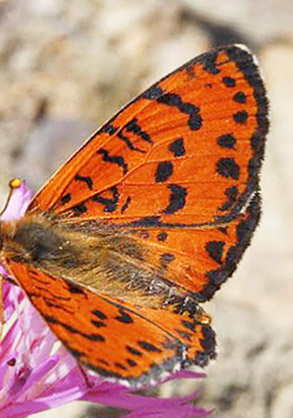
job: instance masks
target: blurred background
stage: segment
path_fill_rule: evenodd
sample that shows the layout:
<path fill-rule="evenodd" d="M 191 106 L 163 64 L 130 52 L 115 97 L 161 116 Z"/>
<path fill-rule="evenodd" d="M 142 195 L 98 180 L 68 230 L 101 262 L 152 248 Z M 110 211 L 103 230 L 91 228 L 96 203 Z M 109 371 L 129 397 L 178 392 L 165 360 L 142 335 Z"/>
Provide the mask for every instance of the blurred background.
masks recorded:
<path fill-rule="evenodd" d="M 26 178 L 29 186 L 36 190 L 63 160 L 71 154 L 96 127 L 109 117 L 132 97 L 184 62 L 215 45 L 237 42 L 245 43 L 254 51 L 260 62 L 265 78 L 271 105 L 271 128 L 267 143 L 266 156 L 262 172 L 263 218 L 251 245 L 233 278 L 224 286 L 207 308 L 212 315 L 218 338 L 219 353 L 217 361 L 206 369 L 208 377 L 201 387 L 200 405 L 215 409 L 214 418 L 293 418 L 293 152 L 293 0 L 143 0 L 70 0 L 0 0 L 0 202 L 3 206 L 8 192 L 8 181 L 15 176 Z M 57 417 L 68 418 L 119 416 L 106 409 L 82 403 L 77 403 L 55 410 L 34 415 L 39 418 Z M 193 382 L 180 385 L 165 384 L 160 390 L 162 396 L 178 395 L 191 391 Z"/>

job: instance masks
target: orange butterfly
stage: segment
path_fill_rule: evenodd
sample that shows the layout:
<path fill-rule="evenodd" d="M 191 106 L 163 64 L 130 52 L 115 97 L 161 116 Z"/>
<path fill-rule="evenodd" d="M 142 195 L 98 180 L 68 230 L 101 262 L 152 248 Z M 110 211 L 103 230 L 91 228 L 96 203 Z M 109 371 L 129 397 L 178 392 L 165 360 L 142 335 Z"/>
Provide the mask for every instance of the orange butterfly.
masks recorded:
<path fill-rule="evenodd" d="M 215 334 L 200 303 L 207 301 L 232 273 L 246 248 L 258 223 L 260 214 L 259 175 L 268 125 L 266 96 L 259 70 L 250 52 L 244 46 L 226 46 L 206 53 L 192 60 L 155 84 L 135 99 L 89 138 L 80 150 L 56 173 L 34 198 L 22 220 L 1 222 L 1 258 L 8 272 L 13 275 L 54 333 L 80 364 L 103 376 L 117 379 L 131 385 L 143 384 L 161 379 L 165 374 L 192 364 L 203 366 L 215 355 Z"/>

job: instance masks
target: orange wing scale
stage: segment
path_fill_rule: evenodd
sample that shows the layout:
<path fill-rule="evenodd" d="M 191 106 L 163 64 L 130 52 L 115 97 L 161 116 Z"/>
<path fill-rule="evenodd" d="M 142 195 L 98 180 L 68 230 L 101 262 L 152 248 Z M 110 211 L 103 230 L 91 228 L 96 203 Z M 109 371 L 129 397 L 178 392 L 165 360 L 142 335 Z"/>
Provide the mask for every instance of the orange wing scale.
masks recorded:
<path fill-rule="evenodd" d="M 40 313 L 55 334 L 78 360 L 82 364 L 103 376 L 125 379 L 131 384 L 143 384 L 149 382 L 150 371 L 154 380 L 158 380 L 166 372 L 171 372 L 185 365 L 193 363 L 204 365 L 210 357 L 214 357 L 214 333 L 209 325 L 201 323 L 167 311 L 141 308 L 127 305 L 114 299 L 93 293 L 89 290 L 50 276 L 20 263 L 9 261 L 11 272 L 17 277 L 21 278 L 21 285 L 33 304 Z"/>

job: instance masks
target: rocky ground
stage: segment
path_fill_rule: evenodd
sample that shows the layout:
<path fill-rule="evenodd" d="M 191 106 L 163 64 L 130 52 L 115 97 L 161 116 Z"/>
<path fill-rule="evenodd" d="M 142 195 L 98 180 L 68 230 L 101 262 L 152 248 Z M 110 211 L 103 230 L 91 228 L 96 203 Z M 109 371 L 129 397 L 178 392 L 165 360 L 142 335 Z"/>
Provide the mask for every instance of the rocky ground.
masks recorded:
<path fill-rule="evenodd" d="M 252 244 L 235 275 L 209 305 L 217 332 L 220 352 L 217 361 L 207 369 L 208 377 L 202 387 L 200 402 L 203 406 L 215 408 L 214 418 L 293 418 L 293 238 L 293 130 L 292 126 L 293 68 L 293 5 L 291 0 L 237 0 L 219 0 L 215 2 L 204 0 L 148 0 L 141 2 L 133 0 L 71 0 L 0 0 L 0 197 L 3 205 L 7 196 L 9 179 L 15 176 L 25 177 L 34 189 L 40 186 L 61 161 L 73 151 L 91 131 L 133 96 L 163 75 L 211 46 L 229 42 L 244 42 L 256 52 L 262 66 L 271 104 L 271 128 L 262 175 L 263 205 L 263 217 Z M 87 409 L 88 405 L 76 404 L 56 411 L 39 414 L 38 418 L 58 416 L 69 418 L 110 416 L 110 411 Z M 162 388 L 163 396 L 190 390 L 187 384 L 179 388 L 168 385 Z"/>

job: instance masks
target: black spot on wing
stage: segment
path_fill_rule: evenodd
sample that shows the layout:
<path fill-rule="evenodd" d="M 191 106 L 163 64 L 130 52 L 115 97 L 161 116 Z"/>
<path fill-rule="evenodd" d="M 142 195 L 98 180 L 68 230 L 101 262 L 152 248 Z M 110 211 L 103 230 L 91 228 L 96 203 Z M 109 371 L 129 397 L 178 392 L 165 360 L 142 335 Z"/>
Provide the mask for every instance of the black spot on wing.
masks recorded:
<path fill-rule="evenodd" d="M 229 134 L 225 134 L 218 137 L 217 142 L 220 147 L 228 149 L 235 149 L 236 139 L 233 135 Z"/>
<path fill-rule="evenodd" d="M 114 365 L 118 368 L 122 370 L 125 370 L 126 372 L 127 369 L 128 368 L 119 362 L 115 362 Z"/>
<path fill-rule="evenodd" d="M 175 157 L 179 157 L 183 155 L 185 155 L 186 151 L 184 145 L 184 143 L 183 138 L 177 138 L 176 140 L 171 143 L 168 147 L 168 150 L 172 152 L 173 153 Z"/>
<path fill-rule="evenodd" d="M 131 197 L 129 196 L 128 195 L 121 209 L 121 213 L 123 214 L 128 208 L 131 201 Z"/>
<path fill-rule="evenodd" d="M 85 213 L 86 211 L 87 213 L 87 208 L 85 204 L 81 203 L 81 204 L 76 205 L 72 207 L 72 211 L 73 210 L 75 216 L 79 216 Z"/>
<path fill-rule="evenodd" d="M 223 77 L 223 82 L 226 87 L 234 87 L 236 84 L 236 80 L 234 78 L 230 77 L 226 76 L 228 77 Z"/>
<path fill-rule="evenodd" d="M 252 56 L 249 52 L 244 49 L 235 47 L 235 46 L 226 47 L 226 51 L 230 59 L 234 61 L 239 69 L 243 74 L 248 83 L 253 87 L 254 91 L 253 95 L 257 102 L 258 107 L 257 114 L 258 128 L 254 136 L 254 141 L 258 143 L 258 149 L 261 148 L 259 153 L 258 158 L 261 158 L 263 153 L 263 147 L 266 134 L 269 126 L 268 119 L 268 103 L 265 90 L 261 76 Z"/>
<path fill-rule="evenodd" d="M 137 349 L 131 346 L 128 346 L 127 344 L 126 349 L 127 351 L 133 355 L 140 357 L 144 354 L 143 353 Z"/>
<path fill-rule="evenodd" d="M 132 359 L 127 358 L 126 361 L 130 367 L 134 367 L 137 366 L 137 363 Z"/>
<path fill-rule="evenodd" d="M 175 259 L 175 256 L 173 254 L 169 253 L 163 253 L 160 257 L 160 262 L 162 267 L 165 268 Z"/>
<path fill-rule="evenodd" d="M 98 361 L 102 364 L 108 366 L 110 365 L 109 362 L 105 361 L 107 360 L 101 359 L 97 359 L 97 361 Z"/>
<path fill-rule="evenodd" d="M 140 341 L 139 339 L 138 344 L 142 349 L 146 351 L 151 352 L 161 353 L 161 349 L 160 349 L 152 344 L 148 342 L 141 340 Z"/>
<path fill-rule="evenodd" d="M 57 319 L 56 318 L 49 315 L 43 315 L 44 319 L 50 324 L 56 325 L 61 327 L 73 334 L 76 334 L 81 336 L 85 338 L 86 339 L 97 342 L 105 342 L 105 339 L 102 335 L 98 334 L 93 334 L 85 333 L 76 328 L 73 327 L 68 324 L 62 322 Z"/>
<path fill-rule="evenodd" d="M 107 326 L 104 322 L 95 320 L 91 320 L 91 322 L 94 326 L 98 328 L 105 327 Z"/>
<path fill-rule="evenodd" d="M 238 111 L 240 112 L 236 112 L 233 116 L 234 121 L 239 124 L 243 124 L 246 123 L 246 122 L 248 118 L 248 113 L 245 111 Z"/>
<path fill-rule="evenodd" d="M 234 158 L 221 158 L 217 161 L 216 168 L 216 172 L 222 176 L 227 178 L 231 178 L 235 180 L 239 179 L 240 172 L 240 168 L 238 164 L 236 163 Z"/>
<path fill-rule="evenodd" d="M 168 269 L 170 263 L 174 260 L 175 260 L 175 256 L 173 254 L 169 253 L 162 253 L 160 257 L 160 262 L 159 273 L 163 275 L 165 274 Z"/>
<path fill-rule="evenodd" d="M 148 216 L 150 217 L 145 217 L 137 221 L 131 222 L 131 226 L 151 227 L 155 227 L 160 225 L 160 221 L 159 216 Z"/>
<path fill-rule="evenodd" d="M 148 143 L 153 144 L 153 142 L 149 134 L 140 127 L 137 119 L 135 118 L 132 119 L 132 120 L 128 122 L 125 126 L 125 129 L 129 132 L 131 132 L 138 136 L 143 140 Z"/>
<path fill-rule="evenodd" d="M 97 310 L 93 310 L 92 313 L 100 319 L 105 320 L 103 319 L 107 319 L 107 317 L 102 311 L 95 309 Z"/>
<path fill-rule="evenodd" d="M 62 197 L 60 201 L 62 205 L 70 202 L 72 198 L 71 194 L 69 193 L 68 193 L 63 196 Z"/>
<path fill-rule="evenodd" d="M 140 139 L 147 143 L 152 144 L 153 142 L 150 136 L 146 131 L 142 130 L 136 118 L 134 118 L 128 122 L 117 134 L 117 137 L 121 139 L 127 146 L 130 150 L 142 153 L 146 153 L 146 151 L 145 150 L 140 148 L 132 141 L 131 140 L 127 134 L 131 133 Z"/>
<path fill-rule="evenodd" d="M 70 348 L 70 352 L 74 357 L 79 358 L 84 356 L 84 353 L 81 352 L 77 350 L 71 349 Z"/>
<path fill-rule="evenodd" d="M 184 207 L 186 202 L 187 190 L 185 187 L 175 184 L 169 184 L 168 187 L 171 192 L 169 199 L 169 204 L 167 208 L 163 211 L 166 214 L 173 214 L 178 211 Z"/>
<path fill-rule="evenodd" d="M 223 263 L 222 262 L 222 259 L 225 243 L 224 241 L 209 241 L 206 245 L 206 250 L 211 258 L 219 264 Z"/>
<path fill-rule="evenodd" d="M 90 191 L 91 190 L 93 189 L 93 181 L 90 177 L 86 176 L 81 176 L 77 174 L 76 176 L 75 174 L 75 179 L 76 181 L 80 181 L 86 183 L 87 187 L 88 187 Z"/>
<path fill-rule="evenodd" d="M 226 235 L 228 234 L 228 230 L 227 226 L 223 227 L 218 227 L 217 230 Z"/>
<path fill-rule="evenodd" d="M 157 236 L 157 240 L 159 241 L 163 241 L 162 242 L 166 241 L 166 240 L 168 236 L 166 232 L 164 231 L 160 232 Z"/>
<path fill-rule="evenodd" d="M 246 102 L 246 96 L 244 92 L 238 91 L 240 92 L 235 93 L 233 97 L 233 100 L 238 103 L 243 104 L 247 103 Z"/>
<path fill-rule="evenodd" d="M 116 316 L 115 319 L 120 322 L 124 324 L 132 324 L 134 322 L 132 317 L 127 313 L 124 310 L 120 309 L 119 308 L 119 312 L 120 316 Z"/>
<path fill-rule="evenodd" d="M 125 135 L 124 134 L 122 129 L 119 133 L 118 131 L 117 137 L 122 140 L 131 151 L 134 151 L 142 153 L 146 153 L 146 151 L 141 149 L 134 145 L 134 143 Z"/>
<path fill-rule="evenodd" d="M 66 282 L 69 292 L 73 294 L 84 294 L 84 290 L 81 287 L 74 284 L 70 282 Z"/>
<path fill-rule="evenodd" d="M 158 102 L 164 104 L 168 106 L 175 107 L 181 112 L 189 116 L 188 123 L 190 130 L 199 130 L 202 125 L 202 118 L 200 114 L 200 108 L 194 105 L 194 104 L 183 102 L 180 96 L 176 94 L 172 93 L 166 93 L 156 99 Z"/>
<path fill-rule="evenodd" d="M 230 186 L 232 187 L 228 187 L 225 191 L 225 194 L 227 198 L 227 201 L 218 209 L 221 211 L 226 211 L 230 209 L 234 205 L 237 200 L 238 192 L 238 188 L 235 186 Z"/>
<path fill-rule="evenodd" d="M 109 189 L 109 190 L 98 194 L 92 197 L 93 201 L 101 204 L 104 205 L 104 212 L 113 212 L 117 210 L 119 199 L 119 195 L 118 188 L 115 186 Z M 104 193 L 110 193 L 112 194 L 112 198 L 107 197 L 103 197 Z"/>
<path fill-rule="evenodd" d="M 106 150 L 101 148 L 96 152 L 101 155 L 102 155 L 102 157 L 103 161 L 115 164 L 122 168 L 123 172 L 123 174 L 126 174 L 128 170 L 128 166 L 126 162 L 125 164 L 124 158 L 121 156 L 116 156 L 118 155 L 111 156 L 109 152 L 109 151 Z"/>
<path fill-rule="evenodd" d="M 173 165 L 171 161 L 164 161 L 166 162 L 161 162 L 157 165 L 157 169 L 155 175 L 155 179 L 157 183 L 159 183 L 167 181 L 173 173 Z"/>

